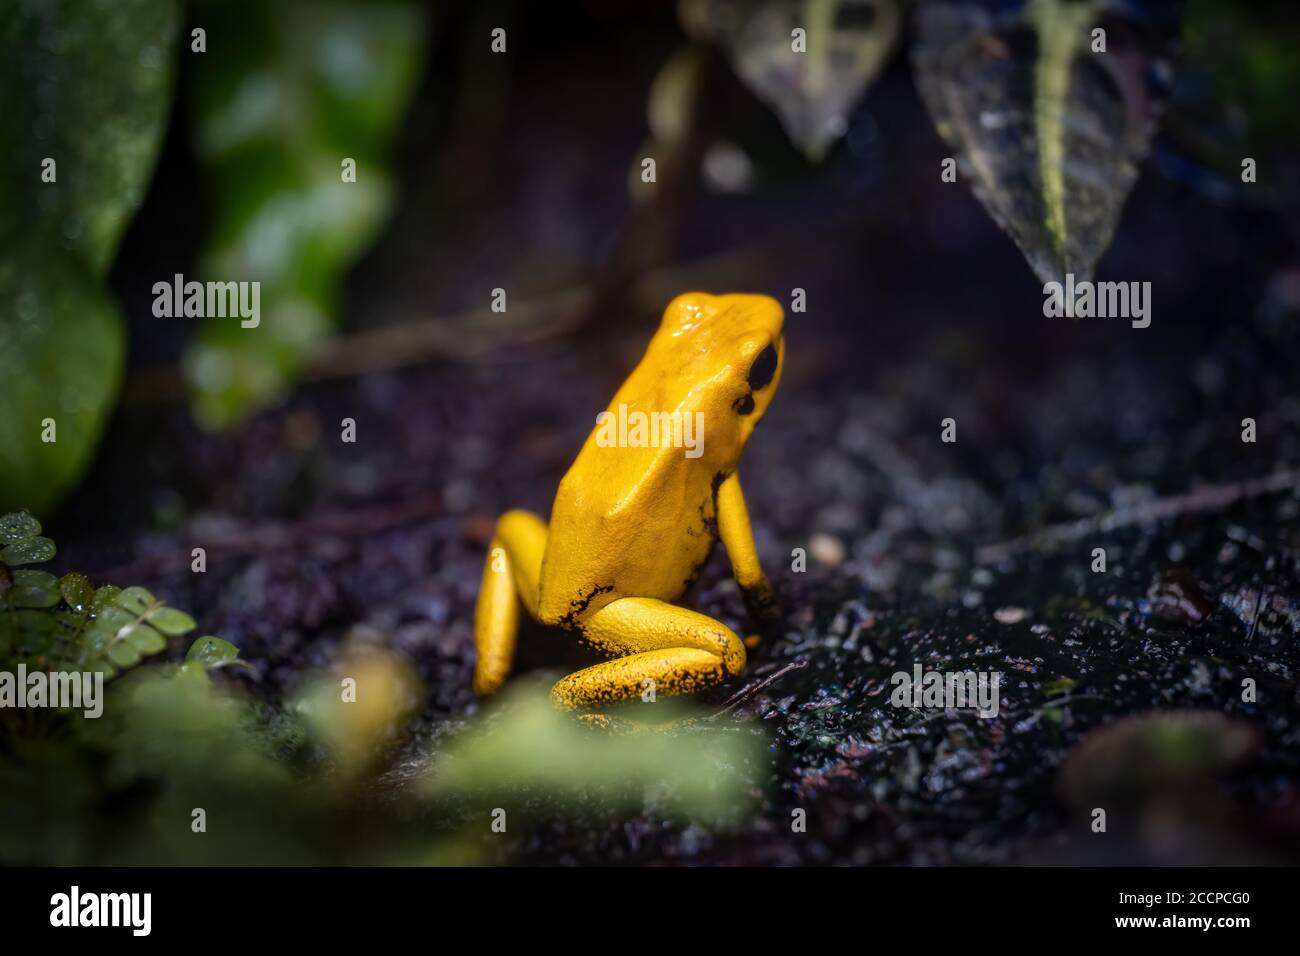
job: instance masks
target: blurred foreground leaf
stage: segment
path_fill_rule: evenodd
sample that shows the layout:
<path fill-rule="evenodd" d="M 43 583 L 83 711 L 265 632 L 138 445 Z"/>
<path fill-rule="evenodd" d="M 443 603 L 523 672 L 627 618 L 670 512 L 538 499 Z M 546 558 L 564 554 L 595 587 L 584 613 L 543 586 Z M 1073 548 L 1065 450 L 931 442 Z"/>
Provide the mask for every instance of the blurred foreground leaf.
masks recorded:
<path fill-rule="evenodd" d="M 510 791 L 524 790 L 563 801 L 596 799 L 608 808 L 642 809 L 648 799 L 684 814 L 724 817 L 741 809 L 751 786 L 746 774 L 764 760 L 764 740 L 758 735 L 715 727 L 707 721 L 684 725 L 679 730 L 617 735 L 588 726 L 555 708 L 544 689 L 525 686 L 515 688 L 494 704 L 493 713 L 456 738 L 439 758 L 430 775 L 427 792 L 432 797 L 452 795 L 489 796 L 500 803 Z M 670 704 L 649 705 L 666 715 Z"/>
<path fill-rule="evenodd" d="M 994 220 L 1013 238 L 1037 276 L 1044 282 L 1062 280 L 1067 272 L 1086 280 L 1111 242 L 1122 210 L 1148 149 L 1169 88 L 1169 52 L 1177 31 L 1170 3 L 1152 4 L 1151 18 L 1138 21 L 1140 5 L 1126 4 L 1111 11 L 1107 0 L 1032 0 L 1007 7 L 966 0 L 923 4 L 918 11 L 918 35 L 913 56 L 918 85 L 940 135 L 957 150 L 962 175 Z M 1092 52 L 1092 29 L 1104 23 L 1106 52 Z"/>
<path fill-rule="evenodd" d="M 331 751 L 344 778 L 352 778 L 374 765 L 383 755 L 385 747 L 399 737 L 423 696 L 419 681 L 402 659 L 379 648 L 366 647 L 351 649 L 336 665 L 332 674 L 321 674 L 309 681 L 295 701 L 294 710 L 305 722 L 310 732 Z"/>
<path fill-rule="evenodd" d="M 1160 790 L 1188 791 L 1248 757 L 1259 745 L 1258 731 L 1250 724 L 1213 711 L 1188 710 L 1142 714 L 1126 717 L 1091 732 L 1070 754 L 1062 768 L 1058 783 L 1059 792 L 1073 805 L 1087 807 L 1142 799 Z"/>
<path fill-rule="evenodd" d="M 297 0 L 268 4 L 251 0 L 212 0 L 198 6 L 207 31 L 208 52 L 196 60 L 194 97 L 194 145 L 206 170 L 213 220 L 201 268 L 205 281 L 260 281 L 260 321 L 256 327 L 242 327 L 239 317 L 208 317 L 184 364 L 199 420 L 210 427 L 230 426 L 286 392 L 308 352 L 332 332 L 344 270 L 368 247 L 391 207 L 392 189 L 386 158 L 417 77 L 424 40 L 423 14 L 415 3 L 397 0 L 359 4 Z M 355 181 L 344 181 L 344 161 L 355 162 Z"/>
<path fill-rule="evenodd" d="M 817 162 L 847 130 L 847 116 L 882 67 L 894 45 L 900 22 L 897 0 L 681 0 L 679 16 L 688 34 L 718 43 L 743 82 L 777 113 L 788 135 L 809 158 Z M 795 29 L 803 29 L 802 50 L 796 49 Z"/>

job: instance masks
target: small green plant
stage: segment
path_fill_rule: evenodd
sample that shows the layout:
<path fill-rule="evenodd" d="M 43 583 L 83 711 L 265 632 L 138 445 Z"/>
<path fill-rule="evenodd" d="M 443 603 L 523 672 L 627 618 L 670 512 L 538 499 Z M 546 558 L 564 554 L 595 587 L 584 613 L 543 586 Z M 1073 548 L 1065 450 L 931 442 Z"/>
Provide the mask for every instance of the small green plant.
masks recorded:
<path fill-rule="evenodd" d="M 60 576 L 22 566 L 50 561 L 57 552 L 53 541 L 41 535 L 41 524 L 29 513 L 19 512 L 0 516 L 0 660 L 6 668 L 24 664 L 30 669 L 102 672 L 108 679 L 167 648 L 169 638 L 182 636 L 194 630 L 196 623 L 190 615 L 168 606 L 143 587 L 93 586 L 83 574 L 72 572 Z M 233 660 L 233 645 L 214 637 L 203 637 L 192 646 L 190 655 L 204 661 Z"/>

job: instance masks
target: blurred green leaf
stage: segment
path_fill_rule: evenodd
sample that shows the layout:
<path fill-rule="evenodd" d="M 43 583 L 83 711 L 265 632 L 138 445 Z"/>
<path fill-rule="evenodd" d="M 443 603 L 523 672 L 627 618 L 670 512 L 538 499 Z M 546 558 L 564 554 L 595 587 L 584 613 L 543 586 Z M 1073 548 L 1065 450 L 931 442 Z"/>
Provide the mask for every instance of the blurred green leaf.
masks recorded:
<path fill-rule="evenodd" d="M 1233 101 L 1249 130 L 1251 143 L 1288 148 L 1294 144 L 1297 130 L 1295 95 L 1300 86 L 1300 24 L 1295 20 L 1293 0 L 1258 0 L 1250 4 L 1232 4 L 1214 0 L 1190 0 L 1185 15 L 1184 38 L 1187 58 L 1210 74 L 1219 93 Z"/>
<path fill-rule="evenodd" d="M 130 643 L 124 640 L 115 643 L 108 649 L 107 656 L 112 663 L 119 667 L 130 667 L 140 662 L 142 654 Z"/>
<path fill-rule="evenodd" d="M 1127 716 L 1091 731 L 1069 754 L 1058 776 L 1058 790 L 1074 806 L 1093 806 L 1127 802 L 1167 789 L 1193 793 L 1198 782 L 1244 760 L 1259 747 L 1260 733 L 1252 724 L 1214 711 L 1185 710 L 1146 713 Z"/>
<path fill-rule="evenodd" d="M 124 639 L 136 651 L 142 655 L 154 654 L 159 653 L 166 649 L 167 644 L 166 639 L 153 628 L 145 624 L 141 624 L 134 628 Z"/>
<path fill-rule="evenodd" d="M 94 275 L 104 275 L 124 228 L 143 200 L 169 111 L 174 40 L 179 22 L 178 5 L 170 0 L 27 0 L 9 5 L 0 19 L 0 101 L 5 104 L 0 143 L 0 234 L 11 242 L 20 236 L 25 244 L 35 232 L 45 245 L 62 248 L 80 259 Z M 54 182 L 42 181 L 43 161 L 54 159 Z"/>
<path fill-rule="evenodd" d="M 168 636 L 176 636 L 183 635 L 193 630 L 196 626 L 195 620 L 189 615 L 177 609 L 162 606 L 150 614 L 148 618 L 149 622 L 152 626 Z"/>
<path fill-rule="evenodd" d="M 186 662 L 196 662 L 206 668 L 238 660 L 239 648 L 233 644 L 218 637 L 208 635 L 197 639 L 191 646 L 186 655 Z"/>
<path fill-rule="evenodd" d="M 157 602 L 155 596 L 144 588 L 136 586 L 127 588 L 119 593 L 114 599 L 114 604 L 137 616 L 142 615 Z"/>
<path fill-rule="evenodd" d="M 740 809 L 752 787 L 748 775 L 765 766 L 763 737 L 687 720 L 673 723 L 681 729 L 659 729 L 641 733 L 612 733 L 591 727 L 555 707 L 544 690 L 523 686 L 515 688 L 494 704 L 493 718 L 481 720 L 453 741 L 432 769 L 426 786 L 430 796 L 499 794 L 513 788 L 523 788 L 563 800 L 596 798 L 609 807 L 643 807 L 649 792 L 662 797 L 668 807 L 685 813 L 724 816 Z M 642 708 L 653 708 L 657 717 L 690 713 L 671 704 L 657 703 Z"/>
<path fill-rule="evenodd" d="M 0 263 L 0 392 L 5 406 L 0 422 L 0 511 L 23 507 L 39 511 L 51 509 L 76 480 L 97 443 L 119 384 L 124 358 L 124 337 L 118 313 L 95 279 L 80 264 L 56 249 L 23 243 L 9 248 Z"/>
<path fill-rule="evenodd" d="M 293 0 L 275 4 L 225 0 L 199 4 L 208 33 L 208 52 L 196 65 L 194 93 L 195 145 L 209 179 L 214 217 L 200 269 L 208 280 L 261 282 L 258 325 L 243 327 L 238 317 L 207 319 L 183 362 L 198 419 L 210 427 L 228 427 L 283 394 L 295 379 L 307 353 L 332 332 L 343 274 L 356 256 L 368 247 L 391 207 L 392 188 L 385 160 L 418 73 L 424 38 L 423 13 L 413 1 L 391 0 L 363 5 Z M 355 181 L 343 181 L 343 161 L 355 161 Z"/>
<path fill-rule="evenodd" d="M 8 595 L 10 601 L 17 607 L 38 608 L 51 607 L 58 604 L 60 600 L 57 579 L 51 574 L 42 571 L 18 570 L 13 573 L 13 586 Z"/>

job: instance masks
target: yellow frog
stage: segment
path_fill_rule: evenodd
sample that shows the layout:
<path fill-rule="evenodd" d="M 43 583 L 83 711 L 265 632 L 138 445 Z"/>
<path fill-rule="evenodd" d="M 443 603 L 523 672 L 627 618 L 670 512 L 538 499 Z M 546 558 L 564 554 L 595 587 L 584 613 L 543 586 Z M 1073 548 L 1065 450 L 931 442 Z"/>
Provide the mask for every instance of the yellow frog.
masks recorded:
<path fill-rule="evenodd" d="M 549 526 L 538 515 L 518 509 L 504 513 L 496 525 L 476 607 L 474 689 L 480 696 L 493 694 L 507 678 L 515 653 L 520 604 L 537 622 L 570 630 L 610 659 L 562 678 L 552 688 L 552 700 L 565 709 L 590 710 L 635 696 L 684 694 L 708 688 L 740 673 L 746 661 L 745 643 L 720 621 L 676 605 L 721 537 L 752 618 L 765 631 L 779 618 L 773 593 L 759 563 L 737 469 L 745 445 L 777 389 L 784 362 L 783 311 L 776 301 L 761 295 L 687 293 L 672 300 L 641 362 L 619 389 L 558 487 Z"/>

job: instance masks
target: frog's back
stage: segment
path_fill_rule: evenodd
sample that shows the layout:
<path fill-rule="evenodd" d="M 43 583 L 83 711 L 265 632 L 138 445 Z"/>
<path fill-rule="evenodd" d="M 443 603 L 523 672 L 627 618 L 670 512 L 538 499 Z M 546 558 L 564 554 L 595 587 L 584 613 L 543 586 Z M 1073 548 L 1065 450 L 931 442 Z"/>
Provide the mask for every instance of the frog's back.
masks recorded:
<path fill-rule="evenodd" d="M 687 461 L 682 448 L 600 447 L 593 432 L 558 488 L 551 515 L 549 541 L 542 567 L 539 613 L 545 622 L 569 625 L 620 597 L 647 597 L 673 602 L 685 592 L 717 540 L 716 481 L 703 462 Z"/>

